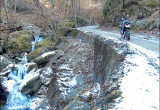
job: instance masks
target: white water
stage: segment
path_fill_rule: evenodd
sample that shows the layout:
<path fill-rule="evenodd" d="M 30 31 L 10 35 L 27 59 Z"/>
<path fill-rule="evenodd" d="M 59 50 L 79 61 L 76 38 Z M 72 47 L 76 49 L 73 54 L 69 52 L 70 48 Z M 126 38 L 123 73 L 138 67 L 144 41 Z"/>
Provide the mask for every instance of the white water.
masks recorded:
<path fill-rule="evenodd" d="M 28 79 L 27 71 L 27 67 L 23 64 L 26 64 L 27 63 L 27 59 L 26 55 L 28 54 L 25 54 L 19 63 L 13 66 L 12 70 L 8 76 L 9 80 L 7 81 L 6 82 L 6 83 L 11 82 L 12 82 L 12 84 L 7 86 L 10 86 L 9 94 L 7 98 L 7 104 L 1 109 L 6 110 L 24 110 L 29 109 L 30 105 L 30 103 L 32 99 L 30 95 L 27 95 L 23 94 L 19 91 L 20 85 Z M 44 39 L 38 36 L 39 35 L 34 34 L 34 41 L 31 42 L 32 46 L 31 52 L 34 51 L 35 47 L 35 44 L 43 40 Z"/>
<path fill-rule="evenodd" d="M 44 38 L 40 37 L 34 33 L 34 38 L 35 40 L 31 42 L 32 46 L 31 52 L 35 50 L 35 44 L 43 40 L 43 39 Z"/>

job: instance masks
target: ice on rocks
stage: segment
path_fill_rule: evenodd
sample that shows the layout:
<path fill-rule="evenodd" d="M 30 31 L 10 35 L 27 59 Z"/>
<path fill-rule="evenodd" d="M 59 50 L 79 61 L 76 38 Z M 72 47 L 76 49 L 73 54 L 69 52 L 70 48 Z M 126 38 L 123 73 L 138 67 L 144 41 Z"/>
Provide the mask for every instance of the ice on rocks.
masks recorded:
<path fill-rule="evenodd" d="M 1 83 L 3 84 L 1 84 L 4 91 L 9 93 L 10 92 L 12 91 L 15 84 L 16 84 L 15 80 L 6 80 Z"/>

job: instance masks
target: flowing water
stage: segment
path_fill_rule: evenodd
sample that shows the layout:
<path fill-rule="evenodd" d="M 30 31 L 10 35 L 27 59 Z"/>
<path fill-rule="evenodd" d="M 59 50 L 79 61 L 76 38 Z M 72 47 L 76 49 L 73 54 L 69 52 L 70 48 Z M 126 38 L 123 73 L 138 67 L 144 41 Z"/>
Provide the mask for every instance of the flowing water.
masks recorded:
<path fill-rule="evenodd" d="M 11 86 L 10 89 L 11 89 L 7 98 L 7 102 L 5 106 L 0 109 L 5 110 L 29 110 L 30 104 L 32 100 L 32 97 L 29 95 L 22 94 L 19 90 L 20 85 L 26 80 L 27 80 L 29 75 L 27 75 L 27 68 L 24 64 L 28 63 L 27 62 L 27 59 L 26 54 L 27 56 L 26 52 L 25 54 L 19 63 L 13 66 L 12 70 L 9 75 L 8 77 L 11 82 L 12 80 L 13 89 Z M 39 35 L 34 34 L 34 40 L 31 42 L 32 46 L 31 52 L 34 51 L 35 47 L 35 44 L 43 40 L 43 38 L 38 36 Z"/>

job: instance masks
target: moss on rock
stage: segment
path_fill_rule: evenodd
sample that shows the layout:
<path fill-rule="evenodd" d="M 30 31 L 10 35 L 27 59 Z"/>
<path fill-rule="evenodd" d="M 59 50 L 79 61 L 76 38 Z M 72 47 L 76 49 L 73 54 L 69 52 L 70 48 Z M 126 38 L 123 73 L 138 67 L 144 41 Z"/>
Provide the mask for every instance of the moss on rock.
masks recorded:
<path fill-rule="evenodd" d="M 35 45 L 36 50 L 37 49 L 41 47 L 44 47 L 48 49 L 49 50 L 54 50 L 56 47 L 56 41 L 55 41 L 50 37 L 45 38 L 43 41 L 42 41 Z"/>
<path fill-rule="evenodd" d="M 17 31 L 19 32 L 15 32 L 10 34 L 8 39 L 5 41 L 4 46 L 4 47 L 9 53 L 13 55 L 15 54 L 19 54 L 23 52 L 30 52 L 31 50 L 31 43 L 33 36 L 32 34 L 26 31 Z"/>
<path fill-rule="evenodd" d="M 66 21 L 65 21 L 61 23 L 61 26 L 65 27 L 74 28 L 75 28 L 75 22 L 69 21 L 70 20 Z"/>
<path fill-rule="evenodd" d="M 107 95 L 107 99 L 110 100 L 116 99 L 117 98 L 121 96 L 122 92 L 117 90 L 113 90 L 110 94 Z"/>
<path fill-rule="evenodd" d="M 36 49 L 32 52 L 27 55 L 27 59 L 29 62 L 33 60 L 41 55 L 46 52 L 46 48 L 44 47 L 39 47 L 41 48 Z"/>
<path fill-rule="evenodd" d="M 41 47 L 49 48 L 53 46 L 54 44 L 55 46 L 55 41 L 50 38 L 52 37 L 48 37 L 46 38 L 37 44 L 35 45 L 35 49 L 37 49 Z"/>
<path fill-rule="evenodd" d="M 67 36 L 67 34 L 71 31 L 70 28 L 75 28 L 75 23 L 71 21 L 65 21 L 63 22 L 62 22 L 58 28 L 60 34 L 65 35 L 63 36 Z"/>

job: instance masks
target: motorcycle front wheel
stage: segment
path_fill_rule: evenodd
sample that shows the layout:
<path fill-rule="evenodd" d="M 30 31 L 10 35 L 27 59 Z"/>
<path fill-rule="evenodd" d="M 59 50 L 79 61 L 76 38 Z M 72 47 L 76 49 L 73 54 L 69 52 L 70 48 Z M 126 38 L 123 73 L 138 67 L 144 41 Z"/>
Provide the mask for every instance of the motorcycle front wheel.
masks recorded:
<path fill-rule="evenodd" d="M 126 39 L 129 40 L 130 40 L 130 29 L 126 29 Z"/>

